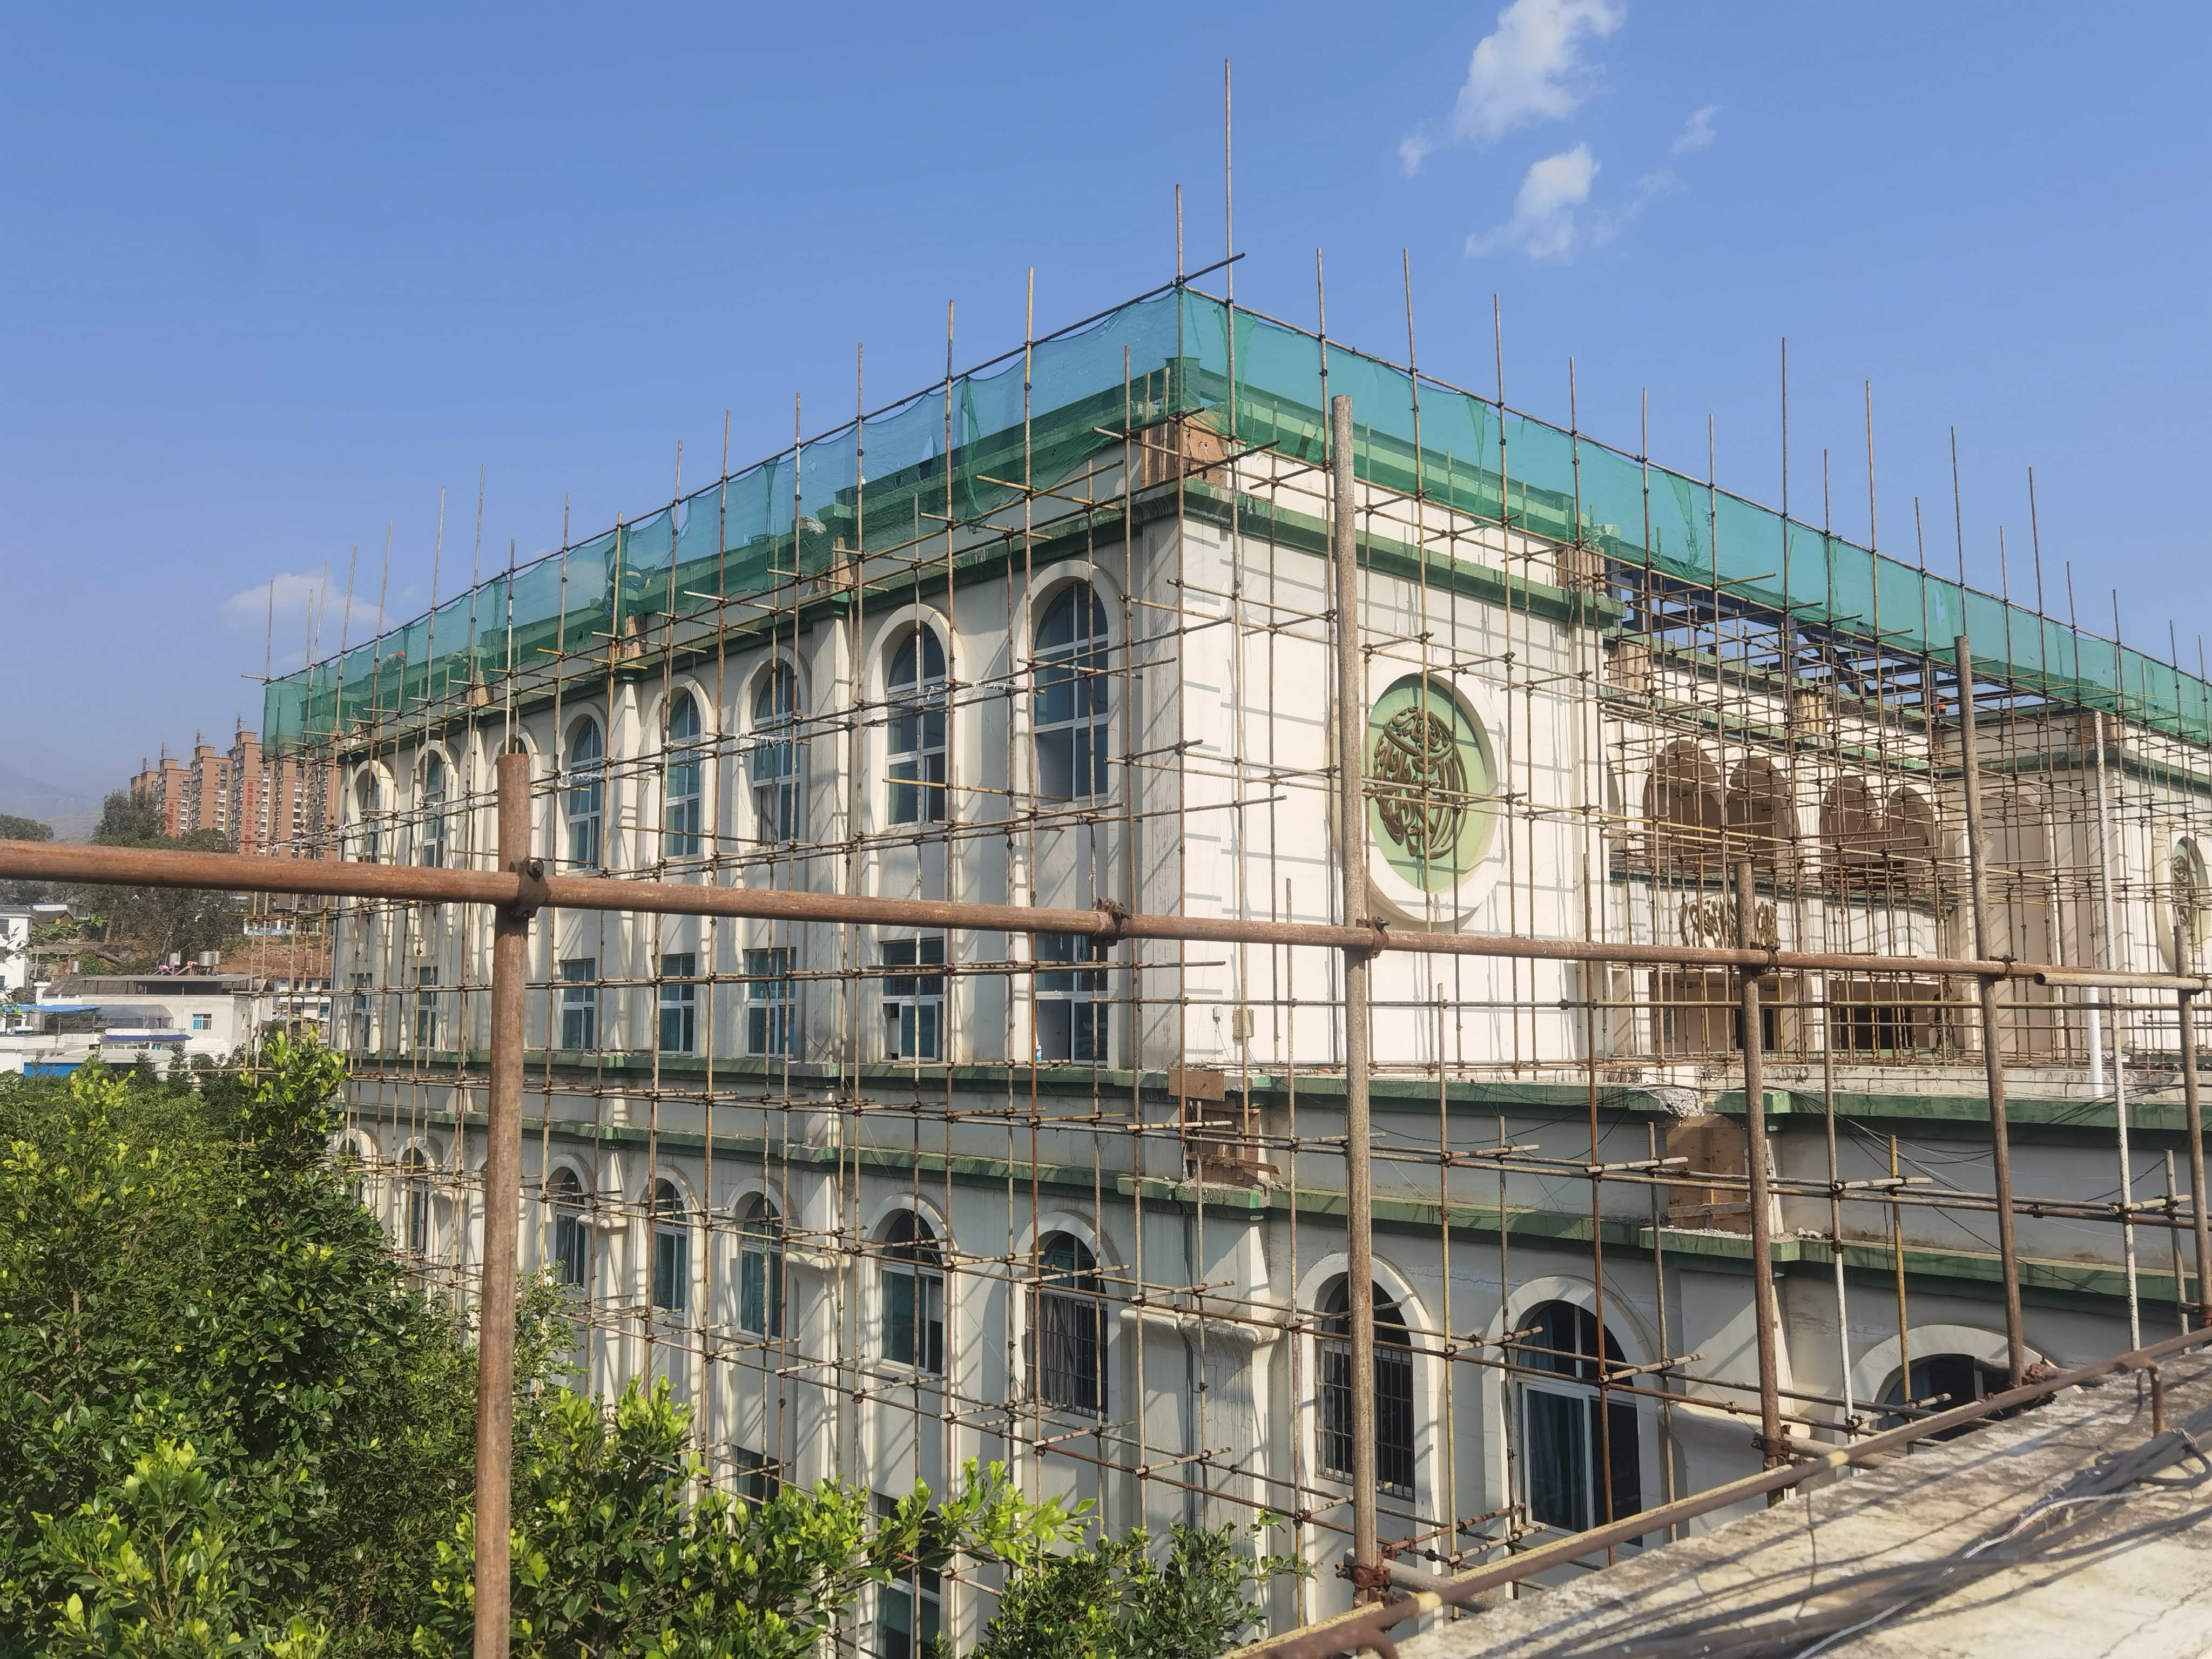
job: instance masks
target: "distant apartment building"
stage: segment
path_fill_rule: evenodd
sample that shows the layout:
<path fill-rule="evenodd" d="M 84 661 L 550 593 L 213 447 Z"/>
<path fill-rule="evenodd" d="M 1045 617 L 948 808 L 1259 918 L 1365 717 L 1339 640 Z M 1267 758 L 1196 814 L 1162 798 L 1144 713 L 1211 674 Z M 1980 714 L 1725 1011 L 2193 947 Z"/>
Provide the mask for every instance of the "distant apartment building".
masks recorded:
<path fill-rule="evenodd" d="M 336 807 L 335 769 L 296 757 L 274 757 L 264 752 L 256 732 L 240 724 L 228 753 L 219 752 L 198 733 L 188 763 L 163 750 L 157 763 L 142 761 L 142 771 L 130 781 L 132 793 L 150 795 L 161 809 L 165 835 L 211 830 L 222 834 L 240 853 L 252 854 L 288 848 L 291 856 L 302 856 Z"/>

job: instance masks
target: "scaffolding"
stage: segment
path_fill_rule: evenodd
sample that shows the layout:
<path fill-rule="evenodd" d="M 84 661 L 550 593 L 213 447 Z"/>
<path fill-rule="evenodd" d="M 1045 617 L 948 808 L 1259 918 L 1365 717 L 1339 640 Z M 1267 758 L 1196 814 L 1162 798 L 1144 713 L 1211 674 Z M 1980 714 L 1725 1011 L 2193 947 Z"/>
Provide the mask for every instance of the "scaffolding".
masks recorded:
<path fill-rule="evenodd" d="M 645 516 L 494 577 L 267 688 L 264 741 L 336 768 L 342 809 L 283 851 L 294 858 L 495 872 L 496 757 L 529 755 L 530 853 L 550 876 L 792 898 L 785 914 L 550 907 L 529 936 L 522 1261 L 569 1286 L 584 1384 L 660 1380 L 689 1401 L 710 1466 L 740 1491 L 836 1473 L 892 1496 L 976 1455 L 1007 1460 L 1031 1491 L 1094 1498 L 1102 1527 L 1276 1516 L 1320 1575 L 1277 1591 L 1276 1625 L 1304 1623 L 1401 1577 L 1488 1565 L 2004 1387 L 2037 1364 L 2082 1364 L 2198 1311 L 2202 1157 L 2189 995 L 2203 987 L 2212 685 L 2045 608 L 1987 594 L 1630 453 L 1517 411 L 1474 393 L 1201 291 L 1199 273 L 959 374 L 915 396 L 848 421 Z M 485 905 L 349 896 L 334 916 L 332 1037 L 352 1061 L 341 1152 L 427 1283 L 465 1301 L 479 1289 L 494 923 Z M 989 1584 L 900 1583 L 849 1634 L 864 1651 L 981 1630 Z M 1043 932 L 959 920 L 984 904 L 1118 917 Z M 810 917 L 811 896 L 915 902 L 896 923 Z M 1177 918 L 1182 937 L 1147 937 L 1129 918 Z"/>

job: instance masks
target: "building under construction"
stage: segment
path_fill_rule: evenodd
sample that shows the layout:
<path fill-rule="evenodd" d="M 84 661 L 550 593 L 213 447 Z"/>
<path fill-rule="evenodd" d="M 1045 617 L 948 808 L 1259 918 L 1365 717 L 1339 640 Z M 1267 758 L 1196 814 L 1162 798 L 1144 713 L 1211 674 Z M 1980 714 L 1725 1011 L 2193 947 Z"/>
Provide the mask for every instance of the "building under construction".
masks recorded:
<path fill-rule="evenodd" d="M 777 894 L 933 901 L 945 926 L 579 909 L 540 911 L 530 940 L 522 1260 L 568 1287 L 587 1386 L 656 1377 L 691 1404 L 702 1449 L 733 1486 L 841 1475 L 889 1497 L 1000 1458 L 1030 1492 L 1092 1498 L 1103 1527 L 1280 1519 L 1272 1540 L 1320 1570 L 1276 1587 L 1278 1629 L 1347 1607 L 1364 1526 L 1401 1577 L 1486 1565 L 1996 1389 L 2028 1367 L 2089 1361 L 2188 1326 L 2200 1287 L 2188 990 L 2203 982 L 2212 693 L 2203 678 L 1604 444 L 1177 283 L 715 480 L 269 686 L 266 742 L 335 765 L 344 810 L 307 855 L 490 870 L 495 757 L 528 753 L 535 854 L 550 872 Z M 479 1268 L 492 922 L 484 907 L 347 900 L 335 921 L 333 1038 L 352 1060 L 344 1154 L 424 1278 L 465 1297 Z M 988 1585 L 924 1573 L 881 1591 L 851 1635 L 862 1652 L 975 1637 L 994 1606 Z M 1221 926 L 1216 939 L 978 929 L 969 905 L 1094 909 Z M 1352 924 L 1389 945 L 1368 953 L 1312 941 Z"/>

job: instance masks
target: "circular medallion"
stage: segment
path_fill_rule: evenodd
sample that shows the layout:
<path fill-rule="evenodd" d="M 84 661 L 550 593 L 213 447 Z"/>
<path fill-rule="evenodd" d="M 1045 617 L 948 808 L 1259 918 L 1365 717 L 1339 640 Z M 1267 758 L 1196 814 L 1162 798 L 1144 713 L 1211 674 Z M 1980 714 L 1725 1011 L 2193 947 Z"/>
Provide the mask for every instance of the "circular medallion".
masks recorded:
<path fill-rule="evenodd" d="M 1479 723 L 1443 680 L 1409 675 L 1389 687 L 1370 709 L 1365 762 L 1370 837 L 1382 870 L 1423 896 L 1449 892 L 1472 876 L 1488 848 L 1494 772 L 1488 740 Z"/>

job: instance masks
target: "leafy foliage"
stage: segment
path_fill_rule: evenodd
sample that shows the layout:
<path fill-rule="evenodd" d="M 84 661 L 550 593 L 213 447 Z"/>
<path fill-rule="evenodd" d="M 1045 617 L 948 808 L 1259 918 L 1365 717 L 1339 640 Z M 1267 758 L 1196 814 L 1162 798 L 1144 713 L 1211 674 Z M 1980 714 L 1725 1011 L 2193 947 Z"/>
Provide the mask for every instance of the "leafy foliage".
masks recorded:
<path fill-rule="evenodd" d="M 109 939 L 134 940 L 149 963 L 172 952 L 190 955 L 222 946 L 239 933 L 236 916 L 228 893 L 190 890 L 86 884 L 76 890 L 81 902 L 106 916 Z M 174 836 L 167 836 L 161 807 L 151 795 L 116 791 L 106 796 L 93 841 L 100 845 L 191 851 L 234 851 L 229 839 L 217 830 L 193 830 Z"/>
<path fill-rule="evenodd" d="M 374 1218 L 352 1200 L 326 1156 L 343 1066 L 317 1043 L 270 1033 L 249 1067 L 168 1084 L 87 1066 L 66 1083 L 0 1081 L 0 1659 L 37 1654 L 303 1659 L 466 1654 L 472 1627 L 474 1358 L 465 1323 L 407 1280 Z M 652 1659 L 803 1659 L 866 1589 L 909 1573 L 995 1563 L 1009 1586 L 981 1651 L 999 1659 L 1216 1655 L 1255 1622 L 1255 1589 L 1297 1564 L 1250 1555 L 1230 1532 L 1176 1528 L 1156 1562 L 1142 1534 L 1080 1548 L 1085 1511 L 1024 1499 L 1000 1466 L 969 1465 L 949 1495 L 919 1488 L 880 1516 L 868 1492 L 834 1479 L 753 1503 L 715 1489 L 690 1445 L 688 1414 L 665 1392 L 630 1389 L 609 1407 L 552 1385 L 573 1334 L 559 1291 L 540 1282 L 526 1292 L 518 1327 L 513 1607 L 518 1656 L 632 1655 Z"/>
<path fill-rule="evenodd" d="M 1266 1620 L 1259 1593 L 1277 1577 L 1308 1575 L 1309 1565 L 1295 1557 L 1249 1554 L 1231 1526 L 1207 1529 L 1178 1523 L 1170 1528 L 1164 1558 L 1155 1559 L 1148 1534 L 1140 1528 L 1073 1553 L 1032 1556 L 1012 1577 L 975 1659 L 1213 1659 Z M 1250 1529 L 1256 1536 L 1275 1522 L 1265 1516 Z"/>

